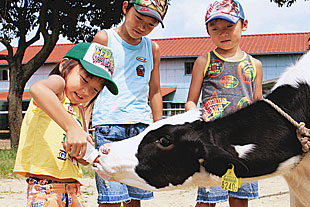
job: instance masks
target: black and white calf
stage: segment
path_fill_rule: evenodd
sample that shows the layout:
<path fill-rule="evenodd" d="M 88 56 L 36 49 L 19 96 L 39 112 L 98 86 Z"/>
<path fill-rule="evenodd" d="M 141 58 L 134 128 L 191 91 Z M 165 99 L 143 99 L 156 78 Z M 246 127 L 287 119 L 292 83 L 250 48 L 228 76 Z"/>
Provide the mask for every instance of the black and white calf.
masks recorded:
<path fill-rule="evenodd" d="M 161 189 L 183 188 L 189 186 L 202 186 L 219 185 L 221 176 L 227 171 L 230 163 L 234 164 L 236 177 L 242 177 L 242 182 L 247 182 L 277 175 L 283 175 L 289 184 L 291 195 L 291 206 L 310 206 L 310 153 L 303 153 L 301 145 L 296 135 L 296 128 L 283 116 L 264 101 L 257 102 L 226 117 L 208 122 L 202 120 L 200 111 L 190 111 L 152 124 L 141 134 L 128 140 L 115 143 L 108 146 L 110 152 L 102 156 L 96 170 L 104 179 L 121 182 L 141 188 L 154 191 Z M 266 97 L 280 107 L 298 122 L 305 122 L 309 129 L 310 121 L 310 52 L 301 58 L 295 65 L 287 69 L 278 81 L 271 94 Z"/>

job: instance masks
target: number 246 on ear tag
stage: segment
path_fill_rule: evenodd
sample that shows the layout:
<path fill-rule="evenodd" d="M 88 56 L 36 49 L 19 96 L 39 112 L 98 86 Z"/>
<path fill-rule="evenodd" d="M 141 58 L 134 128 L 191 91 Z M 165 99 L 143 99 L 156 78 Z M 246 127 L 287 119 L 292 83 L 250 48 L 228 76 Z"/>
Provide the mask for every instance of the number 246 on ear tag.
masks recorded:
<path fill-rule="evenodd" d="M 235 173 L 234 172 L 234 165 L 230 164 L 232 165 L 232 168 L 227 170 L 227 172 L 222 176 L 221 183 L 221 188 L 227 190 L 235 192 L 236 192 L 239 190 L 237 189 L 241 187 L 241 179 L 236 177 Z"/>

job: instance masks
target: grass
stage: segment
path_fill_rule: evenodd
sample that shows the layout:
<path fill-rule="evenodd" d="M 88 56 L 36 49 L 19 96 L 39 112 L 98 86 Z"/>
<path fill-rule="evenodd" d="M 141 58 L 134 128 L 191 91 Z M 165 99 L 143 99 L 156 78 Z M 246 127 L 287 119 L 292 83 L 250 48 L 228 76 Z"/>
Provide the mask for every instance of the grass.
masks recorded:
<path fill-rule="evenodd" d="M 88 166 L 83 166 L 81 167 L 83 172 L 83 176 L 85 177 L 89 177 L 94 178 L 95 174 L 93 168 L 92 170 L 92 165 L 86 165 Z"/>
<path fill-rule="evenodd" d="M 23 177 L 12 172 L 14 167 L 17 149 L 18 148 L 12 148 L 14 149 L 4 150 L 0 150 L 0 177 L 3 178 L 20 178 Z M 89 177 L 93 178 L 94 176 L 94 172 L 91 165 L 83 166 L 81 165 L 82 170 L 83 172 L 83 176 L 85 177 Z"/>
<path fill-rule="evenodd" d="M 15 178 L 19 177 L 17 174 L 13 173 L 14 164 L 15 164 L 16 153 L 17 149 L 15 148 L 8 150 L 0 150 L 0 177 L 3 178 Z"/>

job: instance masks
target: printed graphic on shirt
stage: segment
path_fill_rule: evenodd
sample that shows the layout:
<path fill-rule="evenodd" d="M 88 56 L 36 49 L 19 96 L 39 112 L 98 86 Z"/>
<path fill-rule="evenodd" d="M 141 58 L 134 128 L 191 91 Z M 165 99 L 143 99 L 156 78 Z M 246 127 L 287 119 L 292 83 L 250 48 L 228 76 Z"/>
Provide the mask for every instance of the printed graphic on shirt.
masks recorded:
<path fill-rule="evenodd" d="M 210 99 L 206 101 L 203 105 L 203 107 L 205 110 L 205 116 L 206 114 L 209 119 L 216 119 L 223 116 L 223 112 L 225 109 L 231 102 L 226 99 L 226 97 L 218 97 L 218 95 L 216 91 L 214 91 Z"/>
<path fill-rule="evenodd" d="M 238 110 L 247 106 L 251 104 L 252 104 L 252 103 L 251 99 L 247 97 L 243 97 L 242 100 L 241 98 L 237 105 L 237 108 Z"/>
<path fill-rule="evenodd" d="M 239 81 L 235 76 L 229 75 L 225 75 L 227 76 L 223 76 L 220 80 L 219 82 L 222 87 L 230 89 L 233 88 L 237 87 L 239 85 Z"/>
<path fill-rule="evenodd" d="M 143 77 L 144 77 L 145 73 L 145 69 L 143 65 L 139 65 L 136 69 L 137 73 L 138 76 Z"/>
<path fill-rule="evenodd" d="M 252 66 L 252 64 L 247 61 L 242 61 L 244 62 L 240 62 L 238 66 L 238 73 L 240 77 L 240 78 L 243 82 L 247 84 L 252 84 L 250 83 L 254 82 L 256 76 L 256 72 Z"/>
<path fill-rule="evenodd" d="M 220 60 L 215 59 L 211 59 L 210 62 L 210 63 L 207 70 L 207 76 L 212 77 L 216 77 L 220 75 L 224 70 L 224 65 L 222 61 Z"/>
<path fill-rule="evenodd" d="M 59 154 L 57 158 L 63 160 L 64 162 L 67 158 L 67 154 L 65 150 L 64 149 L 60 149 L 60 150 Z"/>
<path fill-rule="evenodd" d="M 137 60 L 141 62 L 147 62 L 147 59 L 143 57 L 136 57 L 136 61 Z"/>
<path fill-rule="evenodd" d="M 67 104 L 67 112 L 73 116 L 74 119 L 75 117 L 75 119 L 82 128 L 82 122 L 81 124 L 80 118 L 81 117 L 77 116 L 76 111 L 75 113 L 71 103 L 65 103 L 66 106 Z"/>
<path fill-rule="evenodd" d="M 74 111 L 72 105 L 69 103 L 64 103 L 67 105 L 67 109 L 68 113 L 72 114 L 73 115 L 74 115 Z"/>
<path fill-rule="evenodd" d="M 61 145 L 61 149 L 59 149 L 58 157 L 57 158 L 64 161 L 69 160 L 75 165 L 78 166 L 78 163 L 76 159 L 72 157 L 67 153 L 63 147 L 63 145 Z"/>

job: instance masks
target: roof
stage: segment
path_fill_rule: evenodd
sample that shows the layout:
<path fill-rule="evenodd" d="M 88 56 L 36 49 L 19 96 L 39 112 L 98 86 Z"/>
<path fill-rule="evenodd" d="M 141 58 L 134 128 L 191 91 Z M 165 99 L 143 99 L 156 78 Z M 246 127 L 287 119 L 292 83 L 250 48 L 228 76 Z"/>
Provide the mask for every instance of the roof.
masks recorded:
<path fill-rule="evenodd" d="M 22 100 L 30 100 L 32 98 L 29 91 L 24 91 L 22 96 Z M 0 92 L 0 101 L 7 101 L 8 92 Z"/>
<path fill-rule="evenodd" d="M 308 40 L 310 36 L 310 32 L 306 32 L 304 33 L 289 33 L 267 34 L 246 35 L 242 35 L 240 46 L 242 50 L 250 54 L 271 54 L 300 53 L 304 53 L 308 48 Z M 195 57 L 209 51 L 215 49 L 215 46 L 210 38 L 211 37 L 187 37 L 185 38 L 154 39 L 152 39 L 160 45 L 161 54 L 161 58 L 165 57 L 169 58 L 174 57 L 186 57 L 190 56 Z"/>
<path fill-rule="evenodd" d="M 176 91 L 176 87 L 164 87 L 159 89 L 161 89 L 161 91 L 162 97 L 163 97 L 175 91 Z"/>
<path fill-rule="evenodd" d="M 52 52 L 49 56 L 46 62 L 59 62 L 64 55 L 75 45 L 73 44 L 57 44 Z M 27 48 L 23 59 L 23 63 L 28 62 L 32 58 L 39 52 L 42 47 L 42 45 L 35 45 Z M 0 55 L 7 54 L 7 50 L 2 50 L 1 52 L 0 50 Z M 8 63 L 4 60 L 0 60 L 0 65 L 2 64 L 6 64 Z M 13 49 L 13 50 L 14 55 L 17 49 L 15 46 Z"/>
<path fill-rule="evenodd" d="M 302 33 L 288 33 L 266 34 L 243 35 L 240 44 L 241 49 L 251 54 L 275 54 L 298 53 L 304 53 L 308 47 L 308 41 L 310 34 L 310 32 L 306 32 Z M 184 37 L 182 38 L 153 39 L 160 47 L 162 58 L 189 57 L 196 57 L 208 51 L 214 50 L 215 46 L 210 39 L 210 37 Z M 45 63 L 59 61 L 74 44 L 57 44 Z M 39 51 L 42 46 L 31 46 L 27 48 L 23 62 L 27 62 Z M 6 60 L 0 60 L 0 65 L 3 64 L 7 65 Z M 2 50 L 0 54 L 7 54 L 7 50 Z M 14 47 L 14 52 L 17 50 Z"/>

